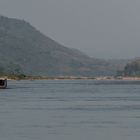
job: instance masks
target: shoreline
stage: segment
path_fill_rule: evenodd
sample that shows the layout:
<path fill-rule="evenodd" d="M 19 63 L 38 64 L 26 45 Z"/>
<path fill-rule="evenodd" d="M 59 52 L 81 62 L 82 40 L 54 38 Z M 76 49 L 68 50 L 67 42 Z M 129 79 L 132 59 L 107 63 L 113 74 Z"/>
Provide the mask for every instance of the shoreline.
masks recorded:
<path fill-rule="evenodd" d="M 54 77 L 38 76 L 27 76 L 20 78 L 22 77 L 14 76 L 0 76 L 0 79 L 15 80 L 93 80 L 97 81 L 95 80 L 100 81 L 119 81 L 117 80 L 122 81 L 140 81 L 140 77 L 136 77 L 124 76 L 120 76 L 116 77 L 112 76 L 108 76 L 94 77 L 82 77 L 68 76 Z"/>

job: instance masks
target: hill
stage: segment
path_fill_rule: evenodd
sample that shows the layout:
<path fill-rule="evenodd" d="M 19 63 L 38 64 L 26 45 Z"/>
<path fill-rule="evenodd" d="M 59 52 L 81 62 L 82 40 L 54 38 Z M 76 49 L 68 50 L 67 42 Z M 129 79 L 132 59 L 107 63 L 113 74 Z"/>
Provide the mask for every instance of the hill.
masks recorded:
<path fill-rule="evenodd" d="M 123 69 L 125 61 L 120 61 L 114 62 L 101 60 L 90 57 L 76 49 L 71 49 L 64 46 L 56 42 L 43 34 L 34 27 L 24 20 L 20 20 L 12 18 L 8 18 L 0 15 L 0 73 L 23 73 L 27 75 L 48 76 L 88 76 L 107 75 L 111 75 L 115 73 L 119 69 Z"/>
<path fill-rule="evenodd" d="M 118 71 L 118 75 L 121 76 L 135 76 L 140 77 L 140 58 L 137 58 L 128 63 L 126 65 L 122 71 Z"/>

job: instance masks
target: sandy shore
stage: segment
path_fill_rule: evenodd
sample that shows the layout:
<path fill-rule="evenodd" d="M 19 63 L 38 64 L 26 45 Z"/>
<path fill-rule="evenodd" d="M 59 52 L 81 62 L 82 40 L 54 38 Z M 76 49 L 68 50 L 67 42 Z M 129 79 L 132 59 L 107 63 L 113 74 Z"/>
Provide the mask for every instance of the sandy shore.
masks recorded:
<path fill-rule="evenodd" d="M 38 76 L 40 77 L 34 76 L 29 76 L 22 78 L 16 77 L 12 77 L 2 76 L 4 77 L 0 77 L 0 79 L 15 80 L 109 80 L 107 81 L 115 80 L 119 80 L 134 81 L 140 81 L 140 77 L 127 77 L 119 76 L 121 77 L 106 76 L 102 77 L 104 76 L 98 77 L 77 77 L 73 76 L 63 77 L 64 76 L 60 77 L 47 77 L 43 76 L 45 77 L 42 77 Z"/>
<path fill-rule="evenodd" d="M 119 77 L 97 77 L 94 79 L 99 80 L 120 80 L 133 81 L 140 81 L 140 77 L 127 77 L 129 76 L 125 77 L 121 76 Z"/>

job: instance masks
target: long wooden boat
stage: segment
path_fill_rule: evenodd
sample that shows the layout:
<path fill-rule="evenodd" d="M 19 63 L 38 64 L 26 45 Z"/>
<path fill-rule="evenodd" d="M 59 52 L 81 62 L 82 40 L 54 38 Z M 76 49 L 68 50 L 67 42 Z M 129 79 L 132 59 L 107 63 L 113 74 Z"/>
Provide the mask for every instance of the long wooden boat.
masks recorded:
<path fill-rule="evenodd" d="M 0 89 L 5 89 L 7 86 L 7 79 L 0 79 Z"/>

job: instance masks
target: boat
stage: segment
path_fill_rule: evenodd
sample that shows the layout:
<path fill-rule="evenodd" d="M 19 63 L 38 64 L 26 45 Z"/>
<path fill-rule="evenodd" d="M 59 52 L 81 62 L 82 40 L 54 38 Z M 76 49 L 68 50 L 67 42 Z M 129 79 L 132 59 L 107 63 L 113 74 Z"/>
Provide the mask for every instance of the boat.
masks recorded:
<path fill-rule="evenodd" d="M 0 89 L 5 89 L 7 86 L 7 79 L 0 79 Z"/>

